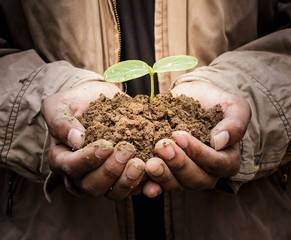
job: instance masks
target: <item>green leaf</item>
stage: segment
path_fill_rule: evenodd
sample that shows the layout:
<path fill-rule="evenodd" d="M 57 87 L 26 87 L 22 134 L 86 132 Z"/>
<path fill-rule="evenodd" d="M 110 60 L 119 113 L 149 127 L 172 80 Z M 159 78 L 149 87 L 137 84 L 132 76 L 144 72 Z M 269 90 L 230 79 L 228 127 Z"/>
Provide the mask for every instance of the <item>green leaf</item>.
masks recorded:
<path fill-rule="evenodd" d="M 196 66 L 198 62 L 198 61 L 195 57 L 183 55 L 180 55 L 176 56 L 172 56 L 163 58 L 158 61 L 153 65 L 153 69 L 155 73 L 169 72 L 172 71 L 178 71 L 190 69 Z"/>
<path fill-rule="evenodd" d="M 104 76 L 105 81 L 110 82 L 116 83 L 117 82 L 123 82 L 149 74 L 149 72 L 151 68 L 145 62 L 137 60 L 126 60 L 128 61 L 123 61 L 116 64 L 110 67 L 105 71 Z"/>

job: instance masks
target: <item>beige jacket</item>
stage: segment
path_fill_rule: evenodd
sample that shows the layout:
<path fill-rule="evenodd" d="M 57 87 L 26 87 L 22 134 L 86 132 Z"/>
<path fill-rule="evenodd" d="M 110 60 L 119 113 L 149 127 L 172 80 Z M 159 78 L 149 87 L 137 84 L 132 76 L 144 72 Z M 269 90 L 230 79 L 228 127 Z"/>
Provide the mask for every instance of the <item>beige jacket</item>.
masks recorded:
<path fill-rule="evenodd" d="M 230 190 L 237 193 L 232 195 L 216 190 L 203 192 L 191 191 L 165 195 L 165 210 L 166 232 L 168 239 L 255 239 L 259 236 L 263 239 L 291 239 L 291 232 L 287 224 L 291 222 L 290 189 L 284 192 L 280 185 L 286 175 L 279 168 L 290 168 L 291 151 L 290 147 L 291 127 L 291 31 L 290 27 L 291 3 L 271 0 L 246 0 L 242 1 L 222 0 L 211 1 L 199 0 L 155 0 L 155 50 L 157 59 L 171 55 L 188 54 L 198 58 L 199 66 L 192 72 L 179 77 L 180 73 L 164 74 L 159 76 L 159 91 L 165 91 L 176 84 L 186 81 L 201 80 L 211 81 L 226 90 L 244 97 L 251 105 L 252 119 L 241 145 L 243 159 L 239 173 L 227 182 Z M 133 213 L 130 199 L 115 203 L 104 198 L 77 198 L 66 191 L 59 177 L 48 178 L 49 168 L 47 160 L 48 144 L 48 132 L 40 111 L 41 101 L 52 94 L 89 80 L 101 80 L 105 69 L 119 60 L 120 48 L 120 36 L 114 1 L 104 0 L 69 1 L 61 0 L 56 1 L 34 0 L 19 1 L 13 0 L 0 0 L 0 8 L 3 18 L 1 26 L 10 35 L 5 39 L 12 44 L 13 49 L 0 37 L 0 157 L 0 197 L 1 201 L 0 232 L 2 239 L 75 239 L 119 239 L 134 239 Z M 14 193 L 12 218 L 6 217 L 5 211 L 10 189 Z M 46 193 L 50 193 L 53 203 L 49 204 L 41 191 L 44 184 Z M 8 183 L 12 172 L 19 174 L 13 182 Z"/>

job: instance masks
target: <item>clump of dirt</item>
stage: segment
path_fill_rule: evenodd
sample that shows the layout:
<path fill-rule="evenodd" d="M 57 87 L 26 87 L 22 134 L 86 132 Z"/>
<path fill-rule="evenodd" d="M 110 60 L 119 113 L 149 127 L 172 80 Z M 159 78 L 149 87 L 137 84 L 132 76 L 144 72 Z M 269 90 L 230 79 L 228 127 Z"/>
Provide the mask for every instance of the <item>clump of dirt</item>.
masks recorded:
<path fill-rule="evenodd" d="M 85 135 L 85 142 L 84 146 L 100 139 L 104 139 L 116 144 L 121 141 L 125 141 L 134 145 L 136 149 L 136 154 L 135 156 L 145 161 L 154 156 L 154 147 L 157 142 L 164 138 L 171 138 L 171 132 L 178 130 L 183 130 L 188 132 L 205 144 L 210 145 L 210 131 L 223 117 L 223 113 L 220 105 L 217 105 L 207 111 L 202 108 L 199 102 L 184 95 L 175 97 L 169 92 L 156 95 L 152 104 L 149 103 L 149 97 L 145 95 L 138 95 L 132 98 L 124 94 L 116 94 L 112 100 L 102 95 L 95 101 L 91 103 L 88 109 L 77 119 L 82 123 L 86 130 Z"/>

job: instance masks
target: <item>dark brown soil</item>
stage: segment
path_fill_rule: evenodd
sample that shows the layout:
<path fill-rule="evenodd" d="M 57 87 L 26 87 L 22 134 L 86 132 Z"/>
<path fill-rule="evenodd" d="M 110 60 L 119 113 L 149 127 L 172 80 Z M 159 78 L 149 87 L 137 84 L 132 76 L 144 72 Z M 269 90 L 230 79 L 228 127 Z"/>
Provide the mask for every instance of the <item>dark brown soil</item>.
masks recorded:
<path fill-rule="evenodd" d="M 144 95 L 139 95 L 133 98 L 123 94 L 116 94 L 113 99 L 106 98 L 103 94 L 94 102 L 92 102 L 87 110 L 83 115 L 78 117 L 79 121 L 83 124 L 86 130 L 85 142 L 84 146 L 99 139 L 104 139 L 116 144 L 121 141 L 125 141 L 134 145 L 136 149 L 136 157 L 140 158 L 146 161 L 155 155 L 154 150 L 154 146 L 160 139 L 167 138 L 171 138 L 171 132 L 178 130 L 183 130 L 190 133 L 204 143 L 209 145 L 211 129 L 223 118 L 223 112 L 219 105 L 215 106 L 207 111 L 201 108 L 199 102 L 191 98 L 182 95 L 178 97 L 173 97 L 171 92 L 157 95 L 154 99 L 153 104 L 149 104 L 149 97 Z"/>

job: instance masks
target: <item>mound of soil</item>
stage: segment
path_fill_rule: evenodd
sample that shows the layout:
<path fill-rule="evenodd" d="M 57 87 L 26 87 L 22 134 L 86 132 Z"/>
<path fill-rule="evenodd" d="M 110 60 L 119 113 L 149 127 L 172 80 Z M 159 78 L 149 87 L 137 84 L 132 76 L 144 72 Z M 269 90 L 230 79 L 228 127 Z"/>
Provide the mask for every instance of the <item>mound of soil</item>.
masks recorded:
<path fill-rule="evenodd" d="M 155 144 L 161 139 L 166 138 L 171 138 L 171 132 L 178 130 L 183 130 L 190 133 L 204 143 L 209 145 L 211 129 L 223 118 L 223 113 L 220 105 L 217 105 L 207 111 L 202 108 L 199 102 L 184 95 L 174 98 L 170 92 L 156 95 L 152 104 L 149 103 L 149 97 L 145 95 L 138 95 L 132 98 L 124 94 L 116 94 L 114 98 L 110 99 L 102 95 L 96 101 L 92 102 L 87 110 L 78 119 L 86 129 L 85 136 L 85 145 L 89 144 L 99 139 L 104 139 L 116 144 L 122 141 L 128 142 L 134 145 L 136 149 L 136 157 L 140 158 L 146 161 L 155 155 L 154 148 Z"/>

